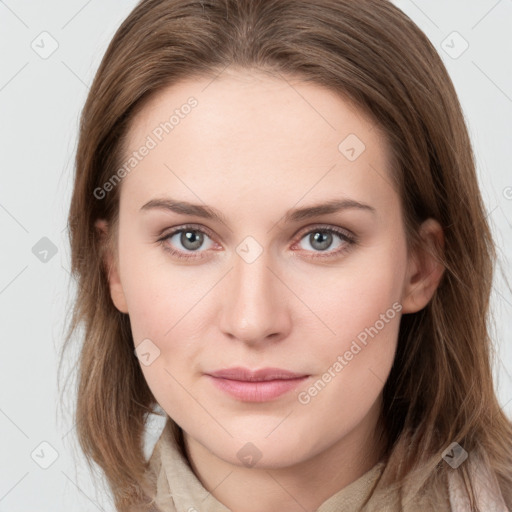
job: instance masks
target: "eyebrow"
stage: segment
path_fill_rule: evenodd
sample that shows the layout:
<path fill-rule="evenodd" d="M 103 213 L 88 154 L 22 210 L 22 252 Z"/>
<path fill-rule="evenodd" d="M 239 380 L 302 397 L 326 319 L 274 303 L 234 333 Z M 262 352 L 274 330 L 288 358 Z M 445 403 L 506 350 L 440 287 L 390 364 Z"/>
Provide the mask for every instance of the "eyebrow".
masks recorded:
<path fill-rule="evenodd" d="M 367 211 L 375 215 L 377 210 L 369 205 L 350 199 L 334 199 L 327 202 L 312 205 L 307 207 L 295 208 L 289 210 L 284 216 L 284 222 L 296 222 L 322 215 L 334 213 L 344 210 L 354 209 L 363 211 Z M 155 209 L 171 211 L 180 214 L 195 216 L 218 221 L 222 223 L 226 223 L 226 218 L 220 211 L 210 206 L 195 204 L 184 201 L 180 201 L 169 198 L 157 198 L 151 200 L 143 205 L 140 210 L 145 211 Z"/>

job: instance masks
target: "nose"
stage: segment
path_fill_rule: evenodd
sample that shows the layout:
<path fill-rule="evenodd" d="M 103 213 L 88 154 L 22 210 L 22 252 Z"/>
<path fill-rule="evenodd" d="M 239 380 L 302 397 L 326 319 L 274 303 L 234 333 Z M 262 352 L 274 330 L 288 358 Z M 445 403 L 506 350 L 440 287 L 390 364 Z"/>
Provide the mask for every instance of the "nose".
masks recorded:
<path fill-rule="evenodd" d="M 241 341 L 249 345 L 259 345 L 280 340 L 287 336 L 291 328 L 291 320 L 288 308 L 290 292 L 277 276 L 277 272 L 270 268 L 267 256 L 264 251 L 255 261 L 249 263 L 237 255 L 234 255 L 234 268 L 226 277 L 221 299 L 220 328 L 224 334 L 232 339 Z"/>

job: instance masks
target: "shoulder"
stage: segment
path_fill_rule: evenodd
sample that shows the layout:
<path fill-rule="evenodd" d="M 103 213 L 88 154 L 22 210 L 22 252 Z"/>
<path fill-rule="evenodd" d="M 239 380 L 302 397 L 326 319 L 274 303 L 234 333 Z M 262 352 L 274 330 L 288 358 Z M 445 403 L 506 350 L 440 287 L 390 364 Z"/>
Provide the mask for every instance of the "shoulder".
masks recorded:
<path fill-rule="evenodd" d="M 480 458 L 474 457 L 469 457 L 467 461 L 468 465 L 468 469 L 477 500 L 477 504 L 480 510 L 491 512 L 510 512 L 504 501 L 496 479 L 488 470 Z M 448 485 L 450 504 L 453 512 L 471 512 L 474 510 L 471 506 L 461 473 L 458 469 L 450 469 L 448 475 Z"/>

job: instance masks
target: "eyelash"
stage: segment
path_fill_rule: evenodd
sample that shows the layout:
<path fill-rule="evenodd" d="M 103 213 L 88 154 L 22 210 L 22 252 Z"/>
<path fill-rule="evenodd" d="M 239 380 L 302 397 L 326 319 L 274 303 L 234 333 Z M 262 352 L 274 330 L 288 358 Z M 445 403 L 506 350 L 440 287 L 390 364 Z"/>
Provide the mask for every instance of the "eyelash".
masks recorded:
<path fill-rule="evenodd" d="M 357 239 L 343 230 L 331 226 L 327 227 L 321 226 L 317 226 L 305 232 L 298 237 L 298 243 L 306 236 L 316 232 L 329 233 L 337 235 L 348 245 L 340 249 L 323 254 L 316 250 L 318 254 L 314 254 L 311 258 L 323 258 L 321 259 L 333 258 L 349 251 L 357 243 Z M 162 246 L 164 250 L 168 252 L 173 256 L 179 259 L 188 260 L 202 258 L 200 255 L 185 255 L 182 251 L 176 250 L 165 244 L 166 241 L 176 234 L 181 232 L 192 231 L 202 233 L 210 238 L 213 238 L 208 231 L 194 225 L 184 225 L 175 229 L 161 237 L 156 241 Z M 192 254 L 195 252 L 199 253 L 205 251 L 192 251 Z"/>

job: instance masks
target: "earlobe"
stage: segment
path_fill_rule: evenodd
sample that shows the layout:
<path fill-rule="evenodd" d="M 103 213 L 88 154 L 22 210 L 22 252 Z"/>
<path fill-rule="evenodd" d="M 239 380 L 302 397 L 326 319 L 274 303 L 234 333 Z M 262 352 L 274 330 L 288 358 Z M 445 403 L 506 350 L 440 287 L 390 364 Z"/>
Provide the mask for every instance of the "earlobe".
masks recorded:
<path fill-rule="evenodd" d="M 403 291 L 402 300 L 402 313 L 413 313 L 419 311 L 425 307 L 431 299 L 439 285 L 445 270 L 444 266 L 441 260 L 442 252 L 444 248 L 444 234 L 441 225 L 435 220 L 430 218 L 422 223 L 420 230 L 420 235 L 423 241 L 422 246 L 409 256 Z"/>
<path fill-rule="evenodd" d="M 103 219 L 98 219 L 95 223 L 95 227 L 97 230 L 102 241 L 103 264 L 106 271 L 111 297 L 116 308 L 123 313 L 128 313 L 127 305 L 118 270 L 114 256 L 112 252 L 112 248 L 108 240 L 108 223 Z"/>

